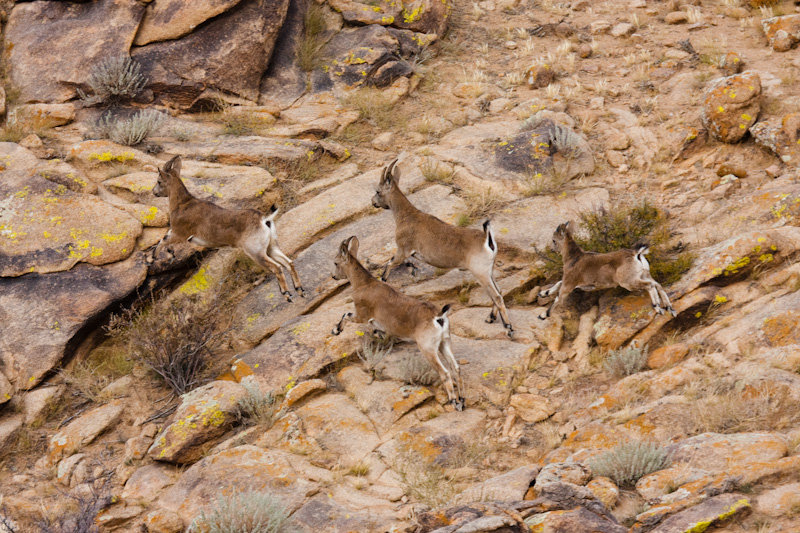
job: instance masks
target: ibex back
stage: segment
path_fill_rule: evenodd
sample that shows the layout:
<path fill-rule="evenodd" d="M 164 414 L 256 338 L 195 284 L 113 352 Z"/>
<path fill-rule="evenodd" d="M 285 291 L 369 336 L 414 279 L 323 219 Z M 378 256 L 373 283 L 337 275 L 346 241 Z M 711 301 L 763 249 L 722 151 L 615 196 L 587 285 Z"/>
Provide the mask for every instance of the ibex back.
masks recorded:
<path fill-rule="evenodd" d="M 211 202 L 196 198 L 187 190 L 180 177 L 181 159 L 178 155 L 168 161 L 159 172 L 159 177 L 153 192 L 157 197 L 169 196 L 170 227 L 168 233 L 156 246 L 155 257 L 165 246 L 169 252 L 173 243 L 188 242 L 199 247 L 217 247 L 230 246 L 239 248 L 249 257 L 263 268 L 274 273 L 278 280 L 281 292 L 288 301 L 292 301 L 282 268 L 290 270 L 295 291 L 302 297 L 304 293 L 300 280 L 292 261 L 279 249 L 274 218 L 278 209 L 273 205 L 267 215 L 252 209 L 225 209 Z"/>

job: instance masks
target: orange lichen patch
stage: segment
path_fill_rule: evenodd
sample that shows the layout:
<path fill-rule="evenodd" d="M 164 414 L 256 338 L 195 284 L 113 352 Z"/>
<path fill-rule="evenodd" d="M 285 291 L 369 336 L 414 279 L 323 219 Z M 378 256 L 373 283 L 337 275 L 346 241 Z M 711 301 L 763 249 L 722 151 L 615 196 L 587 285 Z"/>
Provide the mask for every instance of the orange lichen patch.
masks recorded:
<path fill-rule="evenodd" d="M 790 50 L 800 39 L 800 15 L 786 15 L 762 20 L 762 27 L 771 45 L 775 51 L 782 52 Z"/>
<path fill-rule="evenodd" d="M 648 392 L 652 395 L 656 396 L 660 396 L 688 382 L 695 374 L 680 367 L 676 367 L 661 373 L 655 377 L 642 383 L 641 386 L 643 390 Z"/>
<path fill-rule="evenodd" d="M 800 456 L 791 456 L 773 461 L 744 464 L 738 463 L 735 460 L 731 463 L 736 465 L 718 476 L 703 486 L 705 492 L 716 493 L 721 489 L 725 487 L 729 487 L 732 482 L 737 486 L 759 483 L 769 478 L 800 471 Z"/>
<path fill-rule="evenodd" d="M 747 131 L 755 122 L 760 110 L 759 99 L 761 92 L 761 84 L 759 75 L 753 71 L 722 78 L 712 83 L 706 91 L 701 116 L 703 123 L 713 137 L 724 142 L 737 142 L 745 135 Z"/>
<path fill-rule="evenodd" d="M 325 390 L 327 386 L 323 380 L 317 379 L 300 382 L 290 389 L 287 394 L 284 402 L 286 407 L 290 407 L 303 399 L 316 392 Z"/>
<path fill-rule="evenodd" d="M 597 423 L 592 423 L 582 428 L 575 431 L 569 435 L 562 445 L 562 447 L 575 449 L 586 448 L 610 449 L 617 445 L 624 436 L 620 430 Z"/>
<path fill-rule="evenodd" d="M 646 523 L 650 524 L 659 522 L 664 518 L 686 509 L 692 507 L 705 500 L 704 496 L 697 496 L 685 499 L 675 502 L 654 506 L 637 516 L 637 523 L 632 527 L 631 532 L 638 533 L 649 529 L 643 529 L 643 524 Z"/>
<path fill-rule="evenodd" d="M 772 346 L 783 346 L 792 345 L 800 343 L 800 330 L 796 327 L 800 319 L 800 311 L 796 310 L 790 310 L 783 313 L 765 319 L 761 329 L 768 343 Z"/>
<path fill-rule="evenodd" d="M 674 345 L 666 346 L 657 349 L 652 352 L 648 358 L 647 365 L 649 368 L 656 369 L 675 364 L 682 360 L 689 353 L 689 348 L 684 344 L 679 343 Z"/>
<path fill-rule="evenodd" d="M 596 477 L 585 486 L 608 508 L 613 510 L 619 496 L 619 490 L 615 483 L 611 479 L 604 477 Z"/>
<path fill-rule="evenodd" d="M 442 449 L 419 433 L 403 432 L 397 438 L 399 450 L 416 452 L 423 459 L 432 463 L 442 453 Z"/>
<path fill-rule="evenodd" d="M 655 315 L 649 297 L 645 295 L 630 295 L 617 300 L 606 313 L 601 316 L 594 326 L 595 335 L 598 345 L 607 350 L 619 348 L 638 331 L 649 323 Z"/>
<path fill-rule="evenodd" d="M 631 420 L 624 424 L 625 429 L 630 430 L 636 433 L 641 437 L 644 437 L 656 430 L 657 426 L 649 420 L 648 413 L 645 413 Z"/>
<path fill-rule="evenodd" d="M 236 359 L 231 366 L 230 372 L 235 380 L 233 381 L 241 382 L 242 379 L 248 376 L 254 375 L 254 370 L 246 363 L 239 359 Z"/>
<path fill-rule="evenodd" d="M 548 464 L 555 463 L 559 463 L 564 462 L 568 458 L 574 454 L 571 449 L 562 446 L 550 452 L 540 459 L 536 464 L 540 466 L 544 466 Z"/>
<path fill-rule="evenodd" d="M 414 407 L 434 395 L 428 388 L 420 388 L 414 391 L 406 397 L 392 404 L 392 409 L 398 418 L 409 411 Z"/>

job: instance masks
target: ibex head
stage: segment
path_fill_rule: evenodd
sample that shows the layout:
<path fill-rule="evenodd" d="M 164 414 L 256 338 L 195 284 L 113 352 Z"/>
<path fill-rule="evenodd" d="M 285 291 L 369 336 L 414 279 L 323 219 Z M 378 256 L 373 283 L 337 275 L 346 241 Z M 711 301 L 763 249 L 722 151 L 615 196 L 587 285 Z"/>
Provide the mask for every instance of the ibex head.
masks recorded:
<path fill-rule="evenodd" d="M 375 194 L 372 199 L 373 206 L 377 208 L 390 209 L 388 198 L 392 188 L 397 186 L 400 178 L 400 172 L 398 168 L 396 168 L 397 158 L 388 165 L 384 169 Z"/>
<path fill-rule="evenodd" d="M 156 184 L 153 190 L 154 195 L 158 197 L 164 197 L 168 196 L 170 179 L 173 177 L 180 179 L 181 165 L 181 160 L 180 156 L 175 156 L 164 165 L 162 169 L 159 169 L 159 176 Z"/>
<path fill-rule="evenodd" d="M 564 242 L 571 238 L 571 231 L 569 227 L 570 222 L 569 221 L 559 225 L 555 231 L 553 235 L 553 243 L 556 249 L 561 250 L 562 246 Z"/>
<path fill-rule="evenodd" d="M 357 255 L 359 244 L 358 237 L 352 236 L 342 242 L 334 260 L 334 272 L 332 275 L 333 279 L 338 280 L 347 279 L 347 272 L 346 268 L 350 261 L 357 260 Z"/>

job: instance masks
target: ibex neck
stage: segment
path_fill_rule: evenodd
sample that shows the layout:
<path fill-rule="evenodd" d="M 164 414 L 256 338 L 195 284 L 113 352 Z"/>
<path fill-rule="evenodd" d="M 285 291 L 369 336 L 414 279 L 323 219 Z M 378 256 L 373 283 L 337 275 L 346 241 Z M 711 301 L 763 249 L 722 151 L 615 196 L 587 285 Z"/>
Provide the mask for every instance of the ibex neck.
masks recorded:
<path fill-rule="evenodd" d="M 582 255 L 584 252 L 571 236 L 567 234 L 562 245 L 562 254 L 565 264 L 568 260 L 568 259 Z"/>
<path fill-rule="evenodd" d="M 410 212 L 417 211 L 416 207 L 412 204 L 400 189 L 399 186 L 395 186 L 390 193 L 388 200 L 389 205 L 395 217 Z"/>
<path fill-rule="evenodd" d="M 174 210 L 183 203 L 194 198 L 185 186 L 180 178 L 176 176 L 170 176 L 169 193 L 170 212 Z"/>
<path fill-rule="evenodd" d="M 356 259 L 352 258 L 353 259 L 349 262 L 347 274 L 350 282 L 354 289 L 369 283 L 375 279 L 363 265 Z"/>

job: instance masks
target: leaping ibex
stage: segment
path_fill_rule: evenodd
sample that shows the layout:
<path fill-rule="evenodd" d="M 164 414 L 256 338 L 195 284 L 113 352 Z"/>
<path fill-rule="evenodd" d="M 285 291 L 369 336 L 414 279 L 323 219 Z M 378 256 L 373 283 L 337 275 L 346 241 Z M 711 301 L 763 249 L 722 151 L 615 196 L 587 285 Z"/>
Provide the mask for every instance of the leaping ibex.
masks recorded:
<path fill-rule="evenodd" d="M 153 190 L 157 197 L 169 196 L 169 231 L 156 247 L 155 256 L 166 246 L 169 252 L 173 243 L 188 242 L 199 247 L 217 247 L 230 246 L 239 248 L 249 257 L 263 268 L 274 273 L 278 280 L 281 292 L 288 302 L 292 302 L 282 267 L 289 270 L 297 294 L 304 298 L 304 292 L 298 275 L 292 261 L 279 249 L 274 218 L 279 210 L 273 205 L 267 215 L 252 209 L 226 209 L 208 201 L 196 198 L 187 189 L 180 178 L 181 166 L 180 155 L 169 160 L 159 172 L 158 180 Z"/>
<path fill-rule="evenodd" d="M 492 324 L 497 318 L 498 314 L 510 337 L 513 332 L 502 295 L 494 279 L 493 270 L 498 247 L 488 219 L 484 222 L 482 230 L 452 226 L 433 216 L 421 211 L 411 204 L 399 187 L 400 173 L 395 160 L 385 167 L 372 202 L 374 207 L 391 209 L 395 220 L 397 251 L 385 268 L 380 280 L 386 281 L 392 269 L 404 263 L 409 256 L 413 256 L 437 268 L 451 269 L 456 268 L 470 270 L 490 296 L 493 306 L 487 321 Z"/>
<path fill-rule="evenodd" d="M 652 306 L 658 314 L 664 314 L 665 309 L 675 316 L 676 314 L 665 291 L 651 276 L 648 262 L 645 256 L 649 251 L 643 244 L 635 249 L 625 249 L 607 253 L 584 252 L 574 240 L 568 222 L 558 226 L 553 235 L 553 243 L 560 252 L 563 260 L 563 271 L 562 280 L 546 290 L 540 292 L 538 297 L 547 297 L 558 291 L 558 294 L 546 311 L 539 318 L 543 320 L 549 317 L 558 302 L 562 301 L 576 288 L 586 291 L 606 289 L 620 286 L 630 291 L 646 290 L 651 298 Z"/>
<path fill-rule="evenodd" d="M 369 323 L 383 333 L 403 339 L 415 341 L 423 355 L 437 372 L 445 388 L 451 404 L 460 412 L 464 407 L 464 387 L 460 373 L 460 369 L 451 349 L 448 314 L 450 306 L 446 304 L 440 311 L 431 303 L 418 300 L 401 293 L 389 285 L 373 277 L 357 259 L 359 240 L 353 236 L 342 242 L 334 260 L 335 269 L 333 279 L 348 279 L 353 288 L 354 313 L 346 312 L 332 330 L 333 335 L 340 335 L 346 321 L 351 320 L 360 323 Z"/>

